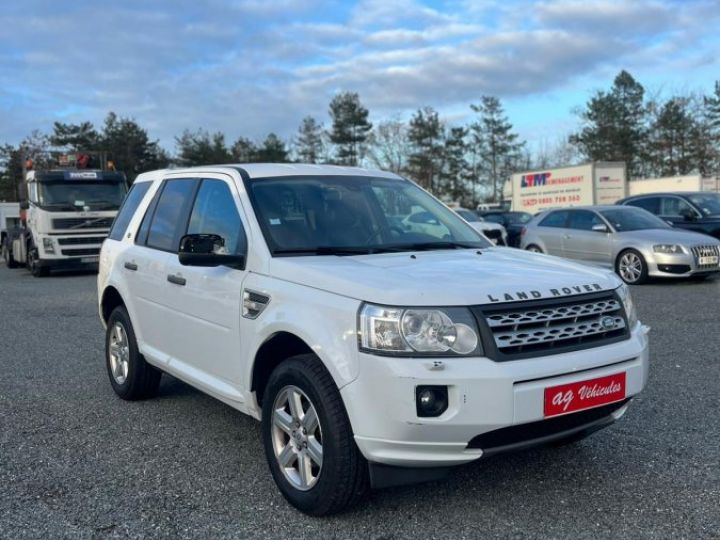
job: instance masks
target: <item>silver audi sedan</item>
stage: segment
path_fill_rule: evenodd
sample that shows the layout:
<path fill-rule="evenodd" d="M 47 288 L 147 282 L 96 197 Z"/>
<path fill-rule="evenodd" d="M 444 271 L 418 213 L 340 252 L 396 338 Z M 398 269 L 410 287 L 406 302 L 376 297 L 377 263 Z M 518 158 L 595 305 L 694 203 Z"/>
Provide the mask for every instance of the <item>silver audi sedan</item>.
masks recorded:
<path fill-rule="evenodd" d="M 626 206 L 592 206 L 551 210 L 537 215 L 526 225 L 521 238 L 521 247 L 526 250 L 569 258 L 614 269 L 625 282 L 631 284 L 641 284 L 649 277 L 704 277 L 720 271 L 720 241 L 708 235 L 673 228 L 667 223 L 643 209 Z"/>

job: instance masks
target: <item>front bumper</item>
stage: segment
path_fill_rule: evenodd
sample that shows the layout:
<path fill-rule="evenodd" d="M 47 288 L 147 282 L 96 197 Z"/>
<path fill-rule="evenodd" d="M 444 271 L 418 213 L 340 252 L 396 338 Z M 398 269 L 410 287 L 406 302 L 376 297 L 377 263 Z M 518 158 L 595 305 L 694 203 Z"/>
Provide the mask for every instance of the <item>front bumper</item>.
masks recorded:
<path fill-rule="evenodd" d="M 648 275 L 655 277 L 675 277 L 677 278 L 690 277 L 694 275 L 714 273 L 720 271 L 720 265 L 715 265 L 711 267 L 699 265 L 697 259 L 691 254 L 662 254 L 653 252 L 647 261 L 648 267 Z"/>
<path fill-rule="evenodd" d="M 592 349 L 515 361 L 497 362 L 484 358 L 445 358 L 441 360 L 443 369 L 438 369 L 433 359 L 383 357 L 360 353 L 360 376 L 341 390 L 358 446 L 365 457 L 371 462 L 404 467 L 438 467 L 465 463 L 481 458 L 484 449 L 471 442 L 483 434 L 514 426 L 528 425 L 544 420 L 544 388 L 600 377 L 624 371 L 626 375 L 626 397 L 633 397 L 644 388 L 648 375 L 648 351 L 647 328 L 637 325 L 628 340 Z M 415 389 L 416 385 L 448 385 L 450 407 L 438 418 L 418 418 L 415 406 Z M 533 444 L 540 443 L 529 430 L 527 440 L 515 440 L 507 450 L 523 447 L 524 443 Z M 610 415 L 613 421 L 624 413 L 626 406 L 621 406 Z"/>

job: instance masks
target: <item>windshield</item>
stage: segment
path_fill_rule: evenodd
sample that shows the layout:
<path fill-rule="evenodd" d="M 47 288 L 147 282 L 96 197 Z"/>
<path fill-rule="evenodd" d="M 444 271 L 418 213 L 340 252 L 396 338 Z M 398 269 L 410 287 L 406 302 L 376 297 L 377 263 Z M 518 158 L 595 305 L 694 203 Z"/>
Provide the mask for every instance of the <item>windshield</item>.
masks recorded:
<path fill-rule="evenodd" d="M 274 255 L 334 254 L 345 255 L 400 251 L 469 248 L 483 248 L 492 245 L 453 212 L 410 181 L 368 177 L 301 176 L 250 180 L 250 198 L 269 247 Z"/>
<path fill-rule="evenodd" d="M 46 209 L 60 211 L 105 210 L 114 210 L 118 209 L 127 190 L 124 182 L 74 182 L 63 181 L 59 182 L 38 183 L 38 202 L 41 207 Z"/>
<path fill-rule="evenodd" d="M 610 223 L 617 232 L 632 231 L 650 229 L 665 229 L 671 227 L 665 222 L 643 209 L 626 207 L 616 209 L 600 211 L 601 215 Z"/>
<path fill-rule="evenodd" d="M 473 212 L 469 210 L 463 209 L 456 209 L 455 212 L 468 222 L 482 222 L 483 220 L 477 215 Z"/>
<path fill-rule="evenodd" d="M 720 194 L 716 193 L 698 193 L 689 195 L 688 198 L 705 216 L 714 215 L 720 215 Z"/>

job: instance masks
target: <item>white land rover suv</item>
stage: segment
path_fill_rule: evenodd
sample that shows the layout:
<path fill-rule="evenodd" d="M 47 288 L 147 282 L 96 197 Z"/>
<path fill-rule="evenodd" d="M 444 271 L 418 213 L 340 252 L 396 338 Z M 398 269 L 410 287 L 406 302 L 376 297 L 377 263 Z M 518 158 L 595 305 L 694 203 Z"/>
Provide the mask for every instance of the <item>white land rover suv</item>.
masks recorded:
<path fill-rule="evenodd" d="M 611 272 L 582 266 L 556 258 L 491 245 L 461 218 L 412 182 L 388 173 L 330 166 L 258 164 L 158 171 L 141 174 L 133 185 L 102 248 L 98 281 L 100 315 L 106 328 L 106 360 L 111 386 L 120 397 L 130 400 L 150 397 L 157 391 L 161 373 L 168 373 L 260 420 L 266 455 L 273 478 L 288 501 L 304 512 L 318 515 L 336 512 L 359 500 L 368 489 L 438 478 L 451 466 L 534 445 L 575 441 L 617 420 L 646 383 L 648 372 L 647 328 L 638 323 L 628 288 Z M 430 212 L 441 226 L 424 232 L 408 231 L 401 223 L 416 212 Z"/>

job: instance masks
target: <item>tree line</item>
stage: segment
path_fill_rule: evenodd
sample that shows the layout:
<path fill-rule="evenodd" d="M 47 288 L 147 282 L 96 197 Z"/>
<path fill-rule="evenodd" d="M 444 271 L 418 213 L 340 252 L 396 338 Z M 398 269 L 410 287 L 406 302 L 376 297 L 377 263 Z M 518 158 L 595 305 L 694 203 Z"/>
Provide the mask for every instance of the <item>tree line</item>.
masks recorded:
<path fill-rule="evenodd" d="M 406 121 L 397 116 L 373 124 L 357 92 L 343 92 L 334 96 L 328 105 L 328 125 L 311 115 L 303 118 L 294 137 L 286 140 L 271 132 L 259 141 L 242 136 L 230 143 L 222 132 L 210 132 L 204 129 L 186 130 L 176 138 L 173 155 L 161 147 L 136 120 L 109 113 L 99 130 L 90 121 L 77 124 L 55 122 L 51 133 L 32 132 L 20 145 L 0 145 L 0 199 L 13 199 L 21 174 L 21 156 L 33 158 L 40 165 L 51 147 L 74 151 L 102 151 L 112 158 L 116 168 L 125 172 L 131 181 L 141 172 L 169 166 L 263 162 L 304 162 L 376 167 L 408 176 L 441 198 L 474 208 L 480 202 L 500 200 L 504 182 L 515 171 L 574 164 L 591 160 L 626 161 L 631 178 L 697 173 L 710 176 L 720 171 L 720 81 L 716 82 L 712 95 L 680 94 L 662 98 L 649 95 L 645 88 L 626 71 L 619 72 L 609 89 L 596 91 L 584 105 L 575 111 L 579 121 L 578 130 L 553 141 L 543 140 L 533 149 L 519 137 L 497 97 L 484 95 L 470 107 L 470 119 L 465 125 L 449 125 L 432 106 L 420 108 Z"/>

